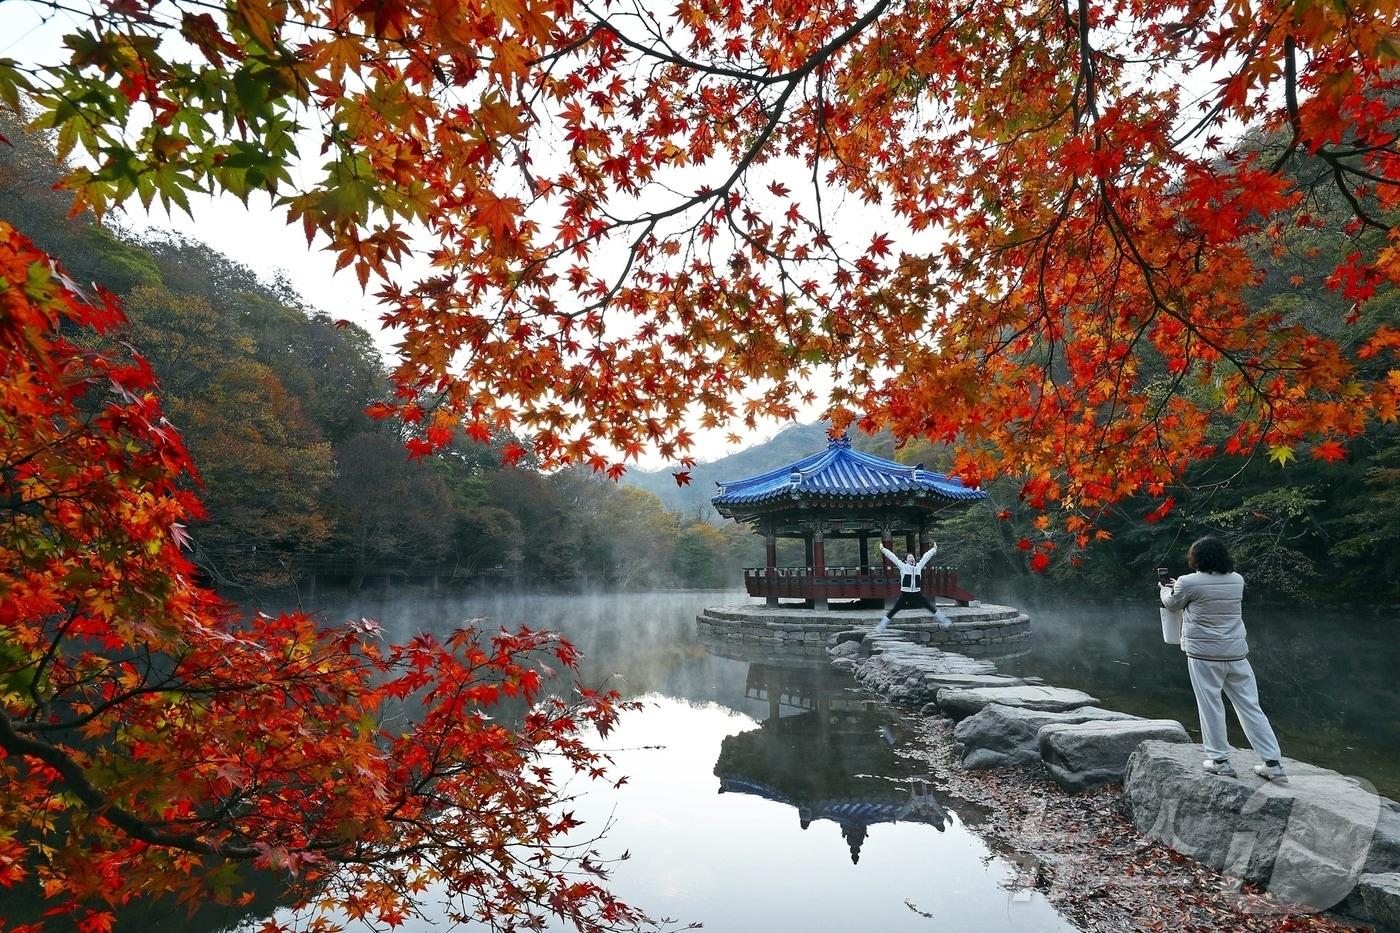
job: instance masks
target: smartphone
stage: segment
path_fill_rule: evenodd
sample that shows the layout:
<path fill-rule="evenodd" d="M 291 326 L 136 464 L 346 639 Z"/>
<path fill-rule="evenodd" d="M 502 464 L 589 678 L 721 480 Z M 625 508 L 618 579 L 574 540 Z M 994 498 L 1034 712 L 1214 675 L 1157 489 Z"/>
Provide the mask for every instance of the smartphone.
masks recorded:
<path fill-rule="evenodd" d="M 1159 583 L 1165 586 L 1171 578 L 1170 568 L 1166 567 L 1158 567 L 1156 570 Z"/>

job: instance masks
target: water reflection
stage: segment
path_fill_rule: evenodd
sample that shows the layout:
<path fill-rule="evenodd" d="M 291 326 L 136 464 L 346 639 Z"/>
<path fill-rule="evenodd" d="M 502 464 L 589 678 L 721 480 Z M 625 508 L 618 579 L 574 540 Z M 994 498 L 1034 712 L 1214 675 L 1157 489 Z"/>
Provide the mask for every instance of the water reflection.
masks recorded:
<path fill-rule="evenodd" d="M 885 716 L 872 712 L 869 704 L 851 693 L 849 678 L 831 671 L 830 665 L 751 663 L 746 680 L 746 696 L 768 700 L 769 716 L 756 728 L 724 738 L 714 770 L 720 792 L 749 794 L 793 808 L 800 829 L 806 831 L 814 823 L 828 821 L 838 826 L 853 864 L 857 864 L 871 827 L 883 823 L 922 823 L 942 832 L 952 819 L 925 777 L 906 773 L 905 761 L 892 752 L 900 740 Z M 797 708 L 797 713 L 783 716 L 783 707 Z"/>
<path fill-rule="evenodd" d="M 855 693 L 850 679 L 825 665 L 737 644 L 697 641 L 693 617 L 703 606 L 741 601 L 734 593 L 662 593 L 629 595 L 330 598 L 319 607 L 327 620 L 368 616 L 383 621 L 388 637 L 400 642 L 420 631 L 445 632 L 469 619 L 485 617 L 489 626 L 561 629 L 586 653 L 581 677 L 592 685 L 606 682 L 647 704 L 604 743 L 629 783 L 616 792 L 594 786 L 571 806 L 594 828 L 613 822 L 604 849 L 634 855 L 614 875 L 617 892 L 658 914 L 699 921 L 718 933 L 809 931 L 1028 931 L 1069 929 L 1038 896 L 1008 888 L 1013 872 L 976 834 L 980 813 L 927 780 L 898 750 L 909 739 L 896 718 Z M 1393 637 L 1387 620 L 1246 611 L 1266 707 L 1290 754 L 1360 774 L 1393 795 L 1400 789 Z M 1004 597 L 998 601 L 1031 606 L 1036 632 L 1029 654 L 997 665 L 1093 693 L 1109 705 L 1145 716 L 1167 716 L 1194 725 L 1194 704 L 1179 650 L 1161 644 L 1155 609 L 1037 605 Z M 134 933 L 214 930 L 229 916 L 188 919 L 181 909 L 163 903 L 129 905 L 117 928 Z M 415 933 L 444 929 L 442 908 L 430 893 L 424 904 L 429 917 L 407 927 Z M 42 908 L 7 898 L 0 906 L 0 920 L 25 919 Z M 240 918 L 239 930 L 254 931 L 261 923 Z"/>
<path fill-rule="evenodd" d="M 610 825 L 602 850 L 633 855 L 618 865 L 610 884 L 620 895 L 658 915 L 699 922 L 717 933 L 977 930 L 990 932 L 1072 930 L 1038 894 L 1010 890 L 1016 872 L 970 829 L 979 814 L 963 801 L 948 798 L 896 750 L 909 739 L 897 718 L 857 692 L 851 679 L 817 660 L 711 650 L 694 635 L 694 616 L 703 606 L 736 599 L 731 595 L 681 593 L 643 596 L 501 598 L 449 605 L 344 605 L 340 614 L 380 616 L 402 638 L 413 624 L 444 628 L 485 612 L 495 624 L 560 628 L 585 652 L 584 679 L 595 683 L 604 678 L 645 707 L 626 717 L 602 745 L 629 780 L 623 788 L 572 786 L 569 806 L 591 831 Z M 445 912 L 431 891 L 423 902 L 428 919 L 413 921 L 406 930 L 427 933 Z"/>

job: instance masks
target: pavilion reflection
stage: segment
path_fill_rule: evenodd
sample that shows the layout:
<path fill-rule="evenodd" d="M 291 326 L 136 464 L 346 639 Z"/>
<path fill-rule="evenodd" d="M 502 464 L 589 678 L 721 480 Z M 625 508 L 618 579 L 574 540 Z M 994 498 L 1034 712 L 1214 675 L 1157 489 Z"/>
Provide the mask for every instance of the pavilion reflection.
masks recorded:
<path fill-rule="evenodd" d="M 720 781 L 719 792 L 748 794 L 793 807 L 801 830 L 824 820 L 836 824 L 855 864 L 873 826 L 884 823 L 917 822 L 942 830 L 953 820 L 949 806 L 966 822 L 975 822 L 978 814 L 961 801 L 941 800 L 917 762 L 898 754 L 899 725 L 889 713 L 856 690 L 850 677 L 822 662 L 775 660 L 750 662 L 746 679 L 746 698 L 768 702 L 769 715 L 758 728 L 724 738 L 714 772 Z"/>

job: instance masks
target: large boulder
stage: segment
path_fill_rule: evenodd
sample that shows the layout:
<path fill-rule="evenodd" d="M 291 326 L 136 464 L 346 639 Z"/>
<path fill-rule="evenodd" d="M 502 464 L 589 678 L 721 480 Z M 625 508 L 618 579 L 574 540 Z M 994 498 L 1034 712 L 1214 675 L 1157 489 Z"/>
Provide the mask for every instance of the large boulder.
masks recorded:
<path fill-rule="evenodd" d="M 1371 924 L 1377 933 L 1400 933 L 1400 873 L 1392 873 L 1366 874 L 1361 876 L 1358 888 Z"/>
<path fill-rule="evenodd" d="M 1288 783 L 1267 782 L 1253 775 L 1251 768 L 1261 760 L 1251 752 L 1236 751 L 1231 759 L 1240 776 L 1229 778 L 1203 772 L 1204 752 L 1200 745 L 1145 741 L 1130 756 L 1124 778 L 1124 800 L 1136 828 L 1180 852 L 1250 882 L 1260 884 L 1284 902 L 1319 910 L 1340 906 L 1343 913 L 1362 915 L 1361 897 L 1353 892 L 1362 874 L 1400 871 L 1400 804 L 1380 796 L 1358 780 L 1299 761 L 1284 759 Z"/>
<path fill-rule="evenodd" d="M 1182 724 L 1173 720 L 1144 720 L 1126 721 L 1093 720 L 1076 723 L 1049 723 L 1038 731 L 1038 744 L 1041 758 L 1053 779 L 1064 789 L 1072 793 L 1122 781 L 1129 756 L 1145 740 L 1185 743 L 1190 741 Z"/>
<path fill-rule="evenodd" d="M 1123 721 L 1140 719 L 1127 713 L 1088 706 L 1065 712 L 1050 712 L 992 703 L 957 723 L 953 734 L 965 768 L 992 768 L 1028 764 L 1039 759 L 1038 733 L 1041 727 L 1053 723 L 1080 723 L 1095 720 Z"/>
<path fill-rule="evenodd" d="M 938 691 L 936 700 L 941 710 L 952 718 L 958 720 L 974 714 L 992 703 L 1015 707 L 1052 712 L 1061 712 L 1097 704 L 1098 699 L 1082 691 L 1049 686 L 1022 685 L 967 688 L 948 687 Z"/>

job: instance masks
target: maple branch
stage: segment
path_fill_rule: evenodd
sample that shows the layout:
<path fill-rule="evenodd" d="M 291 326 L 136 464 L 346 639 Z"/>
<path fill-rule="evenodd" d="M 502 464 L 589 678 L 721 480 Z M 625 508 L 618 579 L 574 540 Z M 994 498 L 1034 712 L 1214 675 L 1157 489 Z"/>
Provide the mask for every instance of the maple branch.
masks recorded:
<path fill-rule="evenodd" d="M 1324 150 L 1319 150 L 1317 154 L 1332 167 L 1332 174 L 1337 187 L 1349 205 L 1355 217 L 1367 226 L 1380 231 L 1388 233 L 1391 229 L 1390 225 L 1382 222 L 1373 217 L 1365 210 L 1356 196 L 1347 185 L 1345 174 L 1354 171 L 1338 158 L 1329 154 Z"/>
<path fill-rule="evenodd" d="M 547 62 L 553 64 L 568 55 L 588 44 L 602 29 L 610 29 L 605 20 L 598 20 L 577 39 L 563 45 L 551 52 L 541 55 L 530 61 L 530 67 L 537 67 Z"/>
<path fill-rule="evenodd" d="M 1102 202 L 1111 221 L 1109 228 L 1116 231 L 1114 238 L 1121 248 L 1125 243 L 1132 256 L 1135 265 L 1143 271 L 1145 285 L 1155 307 L 1177 320 L 1182 325 L 1236 367 L 1256 397 L 1263 399 L 1269 410 L 1273 411 L 1273 401 L 1263 391 L 1250 369 L 1229 350 L 1207 337 L 1188 315 L 1179 312 L 1170 306 L 1158 289 L 1155 277 L 1156 271 L 1143 255 L 1107 190 L 1106 184 L 1100 181 L 1100 189 Z"/>
<path fill-rule="evenodd" d="M 59 627 L 41 659 L 36 666 L 34 673 L 30 680 L 29 691 L 34 704 L 31 713 L 31 718 L 36 718 L 42 712 L 46 705 L 39 695 L 38 689 L 45 670 L 57 654 L 58 648 L 63 638 L 80 614 L 80 606 L 75 603 L 69 613 L 67 618 Z"/>
<path fill-rule="evenodd" d="M 170 833 L 163 831 L 108 799 L 89 781 L 83 768 L 59 747 L 19 735 L 6 712 L 0 711 L 0 747 L 10 754 L 40 761 L 58 773 L 70 792 L 93 814 L 107 821 L 134 839 L 153 845 L 174 848 L 199 854 L 242 860 L 255 858 L 259 853 L 255 848 L 207 841 L 192 833 Z"/>
<path fill-rule="evenodd" d="M 1240 54 L 1239 65 L 1231 74 L 1231 79 L 1238 77 L 1254 60 L 1263 44 L 1286 12 L 1292 8 L 1285 4 L 1280 6 L 1276 16 L 1260 25 L 1250 46 Z M 1220 95 L 1204 115 L 1192 126 L 1171 140 L 1173 147 L 1179 146 L 1217 120 L 1226 107 L 1224 95 Z"/>
<path fill-rule="evenodd" d="M 1085 111 L 1096 120 L 1099 116 L 1096 98 L 1096 67 L 1093 59 L 1096 51 L 1090 41 L 1090 22 L 1088 0 L 1078 0 L 1077 28 L 1080 60 L 1079 72 L 1076 82 L 1076 100 L 1082 87 L 1086 104 Z"/>
<path fill-rule="evenodd" d="M 743 176 L 763 152 L 772 136 L 783 123 L 788 101 L 804 80 L 838 51 L 872 24 L 887 8 L 892 0 L 879 0 L 865 14 L 815 52 L 798 67 L 784 74 L 767 76 L 709 65 L 657 51 L 655 47 L 636 42 L 613 30 L 620 41 L 647 57 L 690 68 L 714 76 L 734 77 L 740 80 L 771 84 L 782 83 L 786 85 L 765 112 L 766 120 L 755 138 L 747 147 L 725 180 L 716 188 L 706 188 L 664 210 L 649 212 L 630 218 L 613 220 L 612 229 L 643 225 L 643 231 L 633 238 L 623 270 L 602 297 L 563 317 L 580 317 L 605 308 L 620 291 L 636 261 L 641 245 L 662 221 L 686 212 L 703 204 L 722 199 Z M 598 20 L 608 22 L 584 2 L 584 9 Z"/>
<path fill-rule="evenodd" d="M 1286 110 L 1291 131 L 1291 139 L 1286 149 L 1271 167 L 1271 172 L 1277 173 L 1296 151 L 1301 141 L 1301 124 L 1297 91 L 1296 50 L 1293 36 L 1290 34 L 1285 41 L 1284 81 Z"/>

